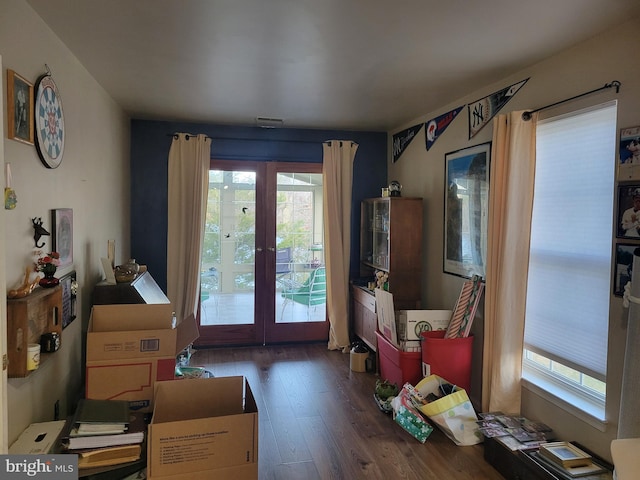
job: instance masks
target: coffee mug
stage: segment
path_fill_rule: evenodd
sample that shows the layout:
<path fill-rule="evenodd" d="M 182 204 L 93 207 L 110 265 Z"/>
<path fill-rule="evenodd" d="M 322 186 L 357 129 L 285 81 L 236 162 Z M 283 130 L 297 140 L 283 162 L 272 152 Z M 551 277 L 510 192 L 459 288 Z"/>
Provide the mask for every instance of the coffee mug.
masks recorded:
<path fill-rule="evenodd" d="M 27 365 L 27 370 L 34 370 L 38 368 L 40 361 L 40 348 L 41 348 L 39 344 L 28 344 Z"/>

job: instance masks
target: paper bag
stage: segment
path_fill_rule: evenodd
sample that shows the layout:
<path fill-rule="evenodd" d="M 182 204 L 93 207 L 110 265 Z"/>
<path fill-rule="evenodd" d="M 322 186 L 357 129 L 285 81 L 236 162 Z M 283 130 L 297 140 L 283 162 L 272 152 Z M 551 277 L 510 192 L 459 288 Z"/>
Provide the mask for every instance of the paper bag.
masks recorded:
<path fill-rule="evenodd" d="M 454 386 L 454 392 L 419 407 L 419 410 L 423 413 L 445 433 L 455 444 L 460 446 L 473 445 L 482 442 L 483 436 L 478 428 L 477 422 L 478 418 L 465 390 Z M 450 383 L 446 380 L 436 375 L 431 375 L 420 381 L 414 388 L 425 398 L 430 394 L 441 396 L 442 394 L 439 390 L 440 385 Z"/>

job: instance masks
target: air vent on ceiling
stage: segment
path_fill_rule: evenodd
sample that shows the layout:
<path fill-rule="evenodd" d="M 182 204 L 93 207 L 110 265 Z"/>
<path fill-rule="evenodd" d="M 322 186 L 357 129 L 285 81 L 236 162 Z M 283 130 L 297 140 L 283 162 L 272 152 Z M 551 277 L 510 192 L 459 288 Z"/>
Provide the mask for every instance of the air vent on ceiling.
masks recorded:
<path fill-rule="evenodd" d="M 264 128 L 277 128 L 283 126 L 283 119 L 264 117 L 256 117 L 256 126 Z"/>

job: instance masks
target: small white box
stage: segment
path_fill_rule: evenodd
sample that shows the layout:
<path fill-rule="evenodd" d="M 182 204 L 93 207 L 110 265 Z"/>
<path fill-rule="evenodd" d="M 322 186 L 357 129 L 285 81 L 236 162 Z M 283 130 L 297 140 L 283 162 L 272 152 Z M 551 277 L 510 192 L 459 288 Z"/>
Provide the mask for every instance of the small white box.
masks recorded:
<path fill-rule="evenodd" d="M 9 449 L 9 454 L 46 454 L 50 453 L 65 424 L 65 420 L 39 423 L 33 423 L 27 427 Z"/>
<path fill-rule="evenodd" d="M 452 310 L 400 310 L 397 314 L 398 339 L 407 341 L 410 340 L 421 340 L 420 333 L 426 331 L 444 330 L 448 327 L 452 314 Z"/>

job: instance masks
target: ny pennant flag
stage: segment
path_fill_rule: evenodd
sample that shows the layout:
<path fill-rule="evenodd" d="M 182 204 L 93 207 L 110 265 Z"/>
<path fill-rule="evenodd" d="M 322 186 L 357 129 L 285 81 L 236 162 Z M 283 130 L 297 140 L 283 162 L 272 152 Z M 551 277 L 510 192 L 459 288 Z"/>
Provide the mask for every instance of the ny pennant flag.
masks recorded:
<path fill-rule="evenodd" d="M 419 124 L 404 130 L 398 133 L 393 135 L 393 162 L 395 163 L 414 138 L 421 128 L 423 124 Z"/>
<path fill-rule="evenodd" d="M 441 115 L 425 123 L 426 127 L 425 135 L 426 137 L 426 147 L 427 152 L 435 142 L 456 117 L 463 107 L 462 105 L 460 107 Z"/>
<path fill-rule="evenodd" d="M 529 78 L 505 88 L 479 100 L 468 104 L 469 122 L 469 139 L 473 138 L 500 110 L 520 89 L 527 82 Z"/>

